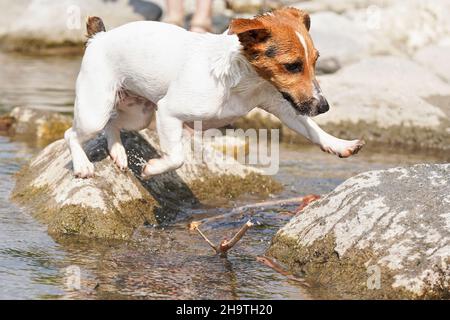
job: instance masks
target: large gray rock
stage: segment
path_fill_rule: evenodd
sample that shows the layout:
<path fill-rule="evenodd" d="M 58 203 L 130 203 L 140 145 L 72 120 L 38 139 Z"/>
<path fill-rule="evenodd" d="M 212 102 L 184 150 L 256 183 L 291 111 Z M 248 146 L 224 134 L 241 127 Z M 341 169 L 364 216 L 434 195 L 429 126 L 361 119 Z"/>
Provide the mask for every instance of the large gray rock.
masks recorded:
<path fill-rule="evenodd" d="M 401 1 L 392 1 L 386 6 L 382 6 L 372 3 L 360 9 L 346 12 L 346 16 L 356 23 L 364 23 L 367 27 L 367 31 L 379 40 L 389 44 L 390 50 L 397 50 L 411 55 L 420 49 L 431 44 L 439 42 L 450 34 L 450 22 L 448 18 L 450 14 L 450 2 L 447 0 L 415 0 Z"/>
<path fill-rule="evenodd" d="M 408 1 L 388 0 L 371 1 L 365 0 L 339 1 L 333 0 L 321 0 L 297 3 L 296 6 L 312 13 L 311 34 L 316 46 L 322 54 L 318 64 L 318 69 L 322 72 L 322 64 L 329 64 L 329 61 L 337 61 L 340 66 L 355 62 L 372 55 L 391 54 L 402 56 L 410 56 L 420 49 L 430 45 L 440 43 L 449 37 L 450 31 L 450 23 L 447 18 L 450 13 L 450 2 L 443 0 L 433 0 L 429 1 L 415 0 Z"/>
<path fill-rule="evenodd" d="M 356 64 L 351 65 L 332 75 L 321 77 L 320 82 L 323 90 L 331 106 L 329 112 L 316 118 L 318 123 L 325 126 L 336 135 L 342 135 L 349 138 L 355 134 L 363 136 L 370 141 L 415 147 L 450 150 L 450 85 L 431 72 L 429 68 L 424 67 L 404 58 L 387 56 L 368 58 Z"/>
<path fill-rule="evenodd" d="M 450 158 L 450 85 L 434 74 L 427 68 L 404 58 L 388 56 L 368 58 L 344 68 L 334 74 L 318 77 L 324 93 L 330 104 L 330 111 L 314 119 L 330 133 L 343 138 L 352 139 L 363 136 L 365 140 L 383 144 L 399 145 L 407 147 L 445 150 L 445 158 Z M 281 125 L 277 119 L 259 110 L 255 110 L 237 124 L 244 127 L 281 127 L 284 141 L 297 141 L 298 135 Z"/>
<path fill-rule="evenodd" d="M 147 129 L 139 133 L 122 133 L 122 140 L 127 151 L 131 171 L 121 172 L 113 162 L 108 158 L 106 141 L 102 135 L 86 144 L 87 155 L 94 163 L 97 175 L 91 179 L 78 179 L 73 176 L 71 156 L 64 140 L 59 140 L 48 146 L 17 175 L 16 186 L 13 192 L 13 199 L 30 209 L 31 214 L 47 225 L 50 234 L 73 234 L 87 237 L 125 239 L 131 238 L 135 230 L 145 224 L 158 224 L 167 222 L 184 208 L 204 202 L 217 201 L 224 203 L 243 194 L 267 195 L 281 189 L 280 185 L 269 177 L 261 175 L 256 169 L 242 165 L 233 159 L 225 158 L 222 152 L 218 151 L 210 145 L 204 143 L 195 155 L 192 151 L 192 146 L 187 136 L 184 144 L 186 161 L 185 165 L 176 171 L 156 176 L 145 182 L 139 179 L 143 164 L 148 160 L 159 156 L 160 152 L 155 134 Z M 199 161 L 198 155 L 203 153 L 208 161 Z"/>
<path fill-rule="evenodd" d="M 358 23 L 344 16 L 330 11 L 326 11 L 311 15 L 311 28 L 310 32 L 316 48 L 320 51 L 320 58 L 317 65 L 318 71 L 324 71 L 323 65 L 329 63 L 330 60 L 336 61 L 338 66 L 343 66 L 359 60 L 365 57 L 375 54 L 391 52 L 391 48 L 383 39 L 379 39 L 373 35 L 364 23 Z M 327 74 L 332 72 L 323 72 Z"/>
<path fill-rule="evenodd" d="M 288 264 L 294 271 L 303 273 L 307 278 L 327 286 L 331 296 L 353 298 L 450 298 L 450 163 L 440 165 L 418 165 L 411 167 L 368 172 L 356 176 L 346 181 L 329 194 L 313 204 L 294 218 L 275 235 L 268 253 Z"/>
<path fill-rule="evenodd" d="M 433 71 L 436 74 L 445 80 L 450 83 L 450 65 L 449 61 L 450 57 L 450 44 L 446 46 L 433 45 L 426 47 L 418 51 L 414 56 L 414 60 Z"/>
<path fill-rule="evenodd" d="M 46 47 L 65 46 L 77 46 L 82 50 L 83 46 L 78 44 L 85 42 L 85 22 L 88 16 L 97 15 L 103 18 L 109 29 L 116 27 L 131 21 L 142 20 L 158 20 L 161 16 L 163 11 L 156 5 L 146 0 L 117 0 L 113 1 L 101 0 L 62 0 L 58 1 L 48 0 L 20 0 L 11 2 L 0 1 L 0 34 L 1 44 L 8 49 L 27 51 L 41 49 Z"/>

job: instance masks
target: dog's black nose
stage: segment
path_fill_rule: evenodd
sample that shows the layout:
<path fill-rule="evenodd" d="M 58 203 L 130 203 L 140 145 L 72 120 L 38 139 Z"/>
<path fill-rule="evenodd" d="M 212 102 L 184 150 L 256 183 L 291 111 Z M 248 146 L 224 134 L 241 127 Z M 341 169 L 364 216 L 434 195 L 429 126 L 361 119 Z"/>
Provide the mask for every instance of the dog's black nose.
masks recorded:
<path fill-rule="evenodd" d="M 326 99 L 322 97 L 321 96 L 319 103 L 318 110 L 319 114 L 321 114 L 326 113 L 329 109 L 329 105 Z"/>

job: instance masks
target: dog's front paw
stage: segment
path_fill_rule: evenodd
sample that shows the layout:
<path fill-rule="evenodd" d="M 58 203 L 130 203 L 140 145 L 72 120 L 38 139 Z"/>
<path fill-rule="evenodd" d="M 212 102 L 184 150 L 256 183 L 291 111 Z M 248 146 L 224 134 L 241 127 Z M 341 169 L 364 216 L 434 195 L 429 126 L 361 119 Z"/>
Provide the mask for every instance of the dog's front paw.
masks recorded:
<path fill-rule="evenodd" d="M 341 158 L 346 158 L 358 153 L 365 144 L 366 143 L 362 140 L 355 140 L 351 141 L 347 141 L 344 143 L 339 143 L 339 145 L 334 147 L 322 146 L 321 149 L 325 152 L 339 156 Z"/>
<path fill-rule="evenodd" d="M 365 144 L 365 141 L 363 140 L 354 140 L 340 155 L 339 153 L 339 157 L 344 158 L 346 158 L 356 154 L 360 151 Z"/>
<path fill-rule="evenodd" d="M 346 147 L 343 151 L 338 153 L 338 156 L 341 158 L 346 158 L 358 153 L 365 144 L 365 141 L 361 140 L 355 140 L 350 142 L 349 146 Z"/>
<path fill-rule="evenodd" d="M 91 162 L 87 161 L 85 162 L 77 164 L 74 164 L 74 176 L 77 178 L 85 179 L 94 177 L 94 166 Z"/>
<path fill-rule="evenodd" d="M 114 144 L 111 149 L 110 152 L 110 156 L 113 161 L 118 167 L 119 169 L 123 171 L 127 169 L 128 167 L 128 163 L 126 151 L 122 144 Z"/>

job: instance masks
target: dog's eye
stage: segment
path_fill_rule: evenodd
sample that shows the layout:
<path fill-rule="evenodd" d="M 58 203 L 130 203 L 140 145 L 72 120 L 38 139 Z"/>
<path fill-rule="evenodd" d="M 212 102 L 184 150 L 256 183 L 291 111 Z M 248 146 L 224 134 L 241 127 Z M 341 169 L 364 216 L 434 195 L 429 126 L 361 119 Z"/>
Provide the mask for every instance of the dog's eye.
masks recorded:
<path fill-rule="evenodd" d="M 299 61 L 297 62 L 284 64 L 284 66 L 287 71 L 291 73 L 299 73 L 303 71 L 303 63 Z"/>

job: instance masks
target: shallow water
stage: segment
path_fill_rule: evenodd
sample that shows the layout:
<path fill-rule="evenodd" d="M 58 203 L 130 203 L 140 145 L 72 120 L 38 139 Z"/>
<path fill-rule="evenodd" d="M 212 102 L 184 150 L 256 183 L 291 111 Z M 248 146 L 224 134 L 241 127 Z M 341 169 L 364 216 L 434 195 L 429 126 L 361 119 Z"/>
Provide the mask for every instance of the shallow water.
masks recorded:
<path fill-rule="evenodd" d="M 322 288 L 306 288 L 256 261 L 256 257 L 263 254 L 276 231 L 291 218 L 285 211 L 293 210 L 296 206 L 284 207 L 277 210 L 249 209 L 230 219 L 224 219 L 202 226 L 203 231 L 216 242 L 233 234 L 250 216 L 258 223 L 229 254 L 227 259 L 217 257 L 197 233 L 188 230 L 187 225 L 190 220 L 229 212 L 231 208 L 213 208 L 180 213 L 176 222 L 165 228 L 142 227 L 133 241 L 127 242 L 88 241 L 73 237 L 52 238 L 46 234 L 46 227 L 34 220 L 29 213 L 9 201 L 9 196 L 14 184 L 13 176 L 38 150 L 24 143 L 0 136 L 0 299 L 77 298 L 97 299 L 132 298 L 161 299 L 169 298 L 180 299 L 249 299 L 256 298 L 279 299 L 306 299 L 327 297 Z M 403 154 L 398 150 L 373 150 L 366 148 L 358 156 L 348 159 L 339 159 L 323 153 L 315 147 L 298 147 L 282 145 L 280 171 L 275 177 L 285 185 L 285 191 L 273 197 L 280 198 L 296 197 L 310 193 L 323 194 L 330 191 L 347 178 L 364 171 L 424 162 L 439 162 L 439 157 L 417 154 Z M 79 60 L 59 58 L 39 59 L 28 57 L 8 56 L 0 54 L 0 107 L 5 111 L 17 105 L 49 107 L 64 111 L 70 110 L 74 95 L 73 88 Z M 81 290 L 73 290 L 73 277 L 79 270 L 81 278 Z M 234 205 L 246 204 L 244 198 Z"/>

